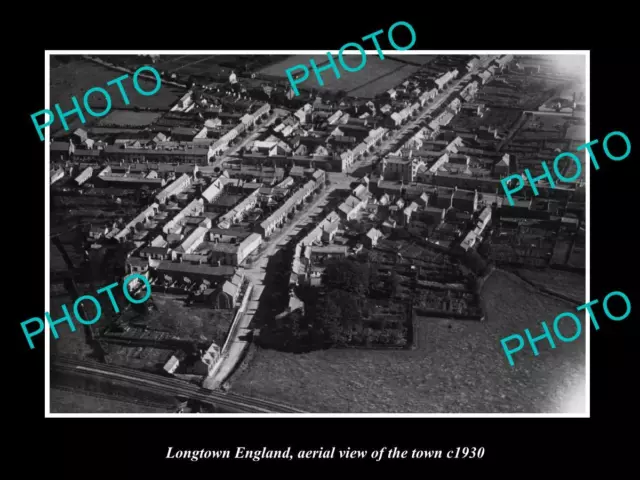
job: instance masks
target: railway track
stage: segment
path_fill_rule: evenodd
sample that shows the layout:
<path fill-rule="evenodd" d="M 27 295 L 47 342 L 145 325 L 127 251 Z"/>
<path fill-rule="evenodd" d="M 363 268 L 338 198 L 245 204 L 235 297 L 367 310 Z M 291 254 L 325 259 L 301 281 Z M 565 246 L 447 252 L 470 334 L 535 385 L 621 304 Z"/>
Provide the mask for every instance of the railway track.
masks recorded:
<path fill-rule="evenodd" d="M 53 357 L 51 363 L 51 370 L 71 372 L 75 374 L 103 378 L 118 382 L 132 384 L 144 389 L 168 395 L 185 397 L 202 402 L 212 404 L 221 408 L 230 413 L 305 413 L 290 406 L 264 399 L 235 394 L 215 392 L 202 387 L 190 384 L 174 378 L 166 377 L 124 367 L 101 363 L 89 360 L 81 360 L 65 357 Z"/>
<path fill-rule="evenodd" d="M 83 389 L 76 388 L 64 385 L 57 384 L 52 386 L 52 390 L 58 390 L 68 392 L 75 394 L 81 394 L 87 396 L 130 404 L 140 405 L 140 406 L 157 409 L 162 409 L 167 411 L 167 413 L 171 413 L 171 409 L 166 405 L 161 405 L 156 403 L 146 402 L 115 394 L 109 394 Z"/>

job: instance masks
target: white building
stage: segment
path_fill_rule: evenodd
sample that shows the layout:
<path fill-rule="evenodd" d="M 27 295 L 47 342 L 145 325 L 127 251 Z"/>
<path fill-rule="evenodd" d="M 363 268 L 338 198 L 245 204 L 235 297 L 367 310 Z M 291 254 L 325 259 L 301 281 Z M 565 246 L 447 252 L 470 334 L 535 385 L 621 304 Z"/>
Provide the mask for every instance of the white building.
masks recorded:
<path fill-rule="evenodd" d="M 92 167 L 86 167 L 75 179 L 78 185 L 81 185 L 91 178 L 93 174 L 93 170 Z"/>
<path fill-rule="evenodd" d="M 50 184 L 52 185 L 59 180 L 64 177 L 64 170 L 61 168 L 56 170 L 52 170 L 50 173 Z"/>
<path fill-rule="evenodd" d="M 157 202 L 163 204 L 170 196 L 179 194 L 188 188 L 191 184 L 191 178 L 188 174 L 184 174 L 166 187 L 159 193 L 156 196 Z"/>

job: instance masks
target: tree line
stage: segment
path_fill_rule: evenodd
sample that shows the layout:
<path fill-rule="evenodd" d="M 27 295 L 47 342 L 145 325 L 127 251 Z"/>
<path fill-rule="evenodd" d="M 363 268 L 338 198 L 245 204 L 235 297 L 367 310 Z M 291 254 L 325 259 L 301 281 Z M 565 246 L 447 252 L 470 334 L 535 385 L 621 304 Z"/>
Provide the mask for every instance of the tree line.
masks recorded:
<path fill-rule="evenodd" d="M 400 324 L 388 321 L 384 316 L 373 318 L 368 312 L 376 298 L 394 298 L 399 284 L 399 277 L 393 272 L 387 276 L 379 274 L 375 265 L 362 263 L 349 259 L 329 259 L 323 265 L 325 269 L 322 278 L 322 286 L 303 288 L 300 293 L 305 303 L 305 312 L 293 312 L 280 322 L 274 322 L 261 330 L 260 337 L 261 346 L 291 351 L 308 351 L 338 346 L 405 345 L 407 332 L 404 314 Z"/>

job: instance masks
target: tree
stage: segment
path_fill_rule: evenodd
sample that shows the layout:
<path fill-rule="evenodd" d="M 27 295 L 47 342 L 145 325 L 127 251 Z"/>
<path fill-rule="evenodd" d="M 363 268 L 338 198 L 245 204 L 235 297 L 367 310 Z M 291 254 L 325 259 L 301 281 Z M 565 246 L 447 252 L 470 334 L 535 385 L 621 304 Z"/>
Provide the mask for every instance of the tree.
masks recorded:
<path fill-rule="evenodd" d="M 362 313 L 360 303 L 357 297 L 343 290 L 332 292 L 335 298 L 335 300 L 342 313 L 341 317 L 342 325 L 344 328 L 350 331 L 353 327 L 362 325 Z"/>
<path fill-rule="evenodd" d="M 353 230 L 358 233 L 365 233 L 366 229 L 366 227 L 361 223 L 354 220 L 350 220 L 346 222 L 346 225 L 352 230 Z"/>
<path fill-rule="evenodd" d="M 465 254 L 463 258 L 464 264 L 468 267 L 477 275 L 482 276 L 487 268 L 487 264 L 485 260 L 481 257 L 479 253 L 474 250 L 470 249 Z"/>
<path fill-rule="evenodd" d="M 315 317 L 313 321 L 315 331 L 324 331 L 327 337 L 332 344 L 336 344 L 338 341 L 342 330 L 342 326 L 340 321 L 342 313 L 340 308 L 333 300 L 331 296 L 326 296 L 322 302 L 317 307 Z"/>
<path fill-rule="evenodd" d="M 378 264 L 376 263 L 371 263 L 369 259 L 367 259 L 367 264 L 369 268 L 369 293 L 372 294 L 375 288 L 380 281 L 380 277 L 379 273 Z"/>
<path fill-rule="evenodd" d="M 292 338 L 297 341 L 301 337 L 300 324 L 301 316 L 298 312 L 294 312 L 290 317 L 290 323 L 289 327 Z"/>
<path fill-rule="evenodd" d="M 402 346 L 406 344 L 407 340 L 406 339 L 406 329 L 394 329 L 390 331 L 390 339 L 391 343 L 398 346 Z"/>
<path fill-rule="evenodd" d="M 400 279 L 395 270 L 391 273 L 390 283 L 391 285 L 391 296 L 395 296 L 398 294 L 400 283 Z"/>
<path fill-rule="evenodd" d="M 348 259 L 331 259 L 327 263 L 324 275 L 324 282 L 330 289 L 341 290 L 348 292 L 354 293 L 359 296 L 363 296 L 368 289 L 369 281 L 369 273 L 368 268 L 364 268 L 362 265 Z"/>
<path fill-rule="evenodd" d="M 337 303 L 334 301 L 332 296 L 326 296 L 323 300 L 318 303 L 313 321 L 314 328 L 320 328 L 328 325 L 330 321 L 341 316 L 341 311 Z"/>
<path fill-rule="evenodd" d="M 309 330 L 308 334 L 309 345 L 312 349 L 315 348 L 321 348 L 324 346 L 326 333 L 324 325 L 316 326 L 315 317 L 313 324 Z"/>
<path fill-rule="evenodd" d="M 327 334 L 328 339 L 332 345 L 344 344 L 343 328 L 340 322 L 340 318 L 334 318 L 329 321 L 325 330 Z"/>

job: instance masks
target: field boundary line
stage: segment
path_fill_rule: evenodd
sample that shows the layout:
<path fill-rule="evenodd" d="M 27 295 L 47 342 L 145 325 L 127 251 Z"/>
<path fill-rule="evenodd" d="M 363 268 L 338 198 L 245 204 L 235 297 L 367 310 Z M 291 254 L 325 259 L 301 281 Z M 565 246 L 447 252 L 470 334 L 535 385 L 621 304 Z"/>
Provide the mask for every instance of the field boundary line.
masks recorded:
<path fill-rule="evenodd" d="M 372 80 L 369 81 L 362 84 L 355 88 L 346 91 L 347 94 L 366 86 L 379 80 L 392 74 L 397 72 L 402 69 L 411 66 L 407 64 L 402 64 L 402 65 L 395 69 L 377 77 Z"/>

